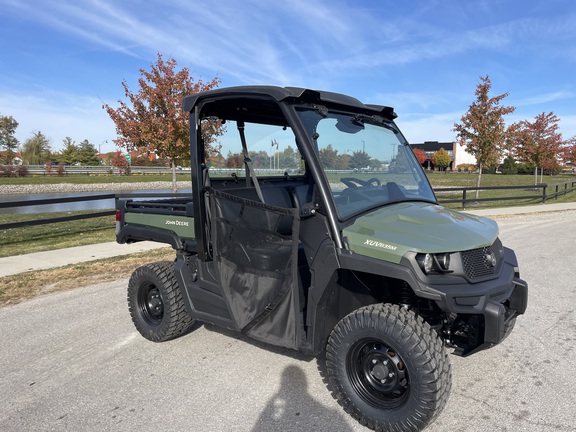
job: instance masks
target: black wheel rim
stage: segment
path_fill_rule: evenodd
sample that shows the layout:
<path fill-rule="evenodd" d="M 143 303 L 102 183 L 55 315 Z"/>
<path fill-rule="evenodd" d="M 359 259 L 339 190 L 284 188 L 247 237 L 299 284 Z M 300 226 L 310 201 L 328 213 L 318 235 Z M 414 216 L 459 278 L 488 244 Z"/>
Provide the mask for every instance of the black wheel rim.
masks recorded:
<path fill-rule="evenodd" d="M 356 343 L 350 350 L 347 357 L 346 368 L 349 379 L 356 393 L 366 402 L 378 408 L 388 409 L 401 406 L 407 400 L 409 392 L 409 377 L 405 363 L 397 352 L 378 339 L 364 339 Z"/>
<path fill-rule="evenodd" d="M 141 287 L 138 298 L 140 311 L 143 318 L 149 325 L 159 325 L 162 320 L 164 312 L 163 303 L 160 291 L 154 284 L 149 284 Z"/>

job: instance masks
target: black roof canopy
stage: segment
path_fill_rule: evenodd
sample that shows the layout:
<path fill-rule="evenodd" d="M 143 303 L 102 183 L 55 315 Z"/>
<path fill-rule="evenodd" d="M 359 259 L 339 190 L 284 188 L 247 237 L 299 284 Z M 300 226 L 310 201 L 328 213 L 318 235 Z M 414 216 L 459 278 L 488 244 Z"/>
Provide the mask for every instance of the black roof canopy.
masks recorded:
<path fill-rule="evenodd" d="M 364 104 L 357 99 L 343 94 L 293 87 L 261 86 L 239 86 L 217 89 L 186 96 L 183 100 L 182 109 L 190 113 L 198 103 L 212 100 L 216 101 L 234 99 L 244 100 L 247 106 L 253 105 L 253 109 L 258 105 L 265 104 L 266 99 L 279 102 L 291 99 L 296 103 L 314 103 L 345 108 L 371 115 L 380 115 L 390 121 L 397 117 L 392 107 Z M 230 106 L 228 110 L 228 118 L 232 118 L 237 109 Z M 217 104 L 220 109 L 226 111 L 225 104 Z M 273 110 L 272 105 L 278 110 L 276 103 L 266 107 Z M 258 101 L 250 105 L 249 99 Z"/>

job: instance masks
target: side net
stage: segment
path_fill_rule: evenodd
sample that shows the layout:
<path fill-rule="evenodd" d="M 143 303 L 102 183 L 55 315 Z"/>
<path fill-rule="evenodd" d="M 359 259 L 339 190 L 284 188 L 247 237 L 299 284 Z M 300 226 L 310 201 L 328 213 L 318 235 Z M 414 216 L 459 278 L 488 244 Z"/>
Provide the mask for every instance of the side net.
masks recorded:
<path fill-rule="evenodd" d="M 298 347 L 301 327 L 300 321 L 297 271 L 298 249 L 299 213 L 296 209 L 271 206 L 209 188 L 212 223 L 212 234 L 215 261 L 221 285 L 228 300 L 232 315 L 242 332 L 254 338 L 271 344 L 293 348 Z"/>

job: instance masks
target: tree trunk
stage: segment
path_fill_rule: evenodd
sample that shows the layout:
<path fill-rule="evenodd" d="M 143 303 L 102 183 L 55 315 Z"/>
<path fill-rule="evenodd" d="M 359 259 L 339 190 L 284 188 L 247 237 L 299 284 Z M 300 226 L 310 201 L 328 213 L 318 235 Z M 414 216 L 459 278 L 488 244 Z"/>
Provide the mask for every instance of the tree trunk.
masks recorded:
<path fill-rule="evenodd" d="M 541 167 L 540 170 L 540 183 L 543 183 L 543 167 Z"/>
<path fill-rule="evenodd" d="M 171 162 L 172 172 L 172 189 L 173 193 L 176 193 L 177 191 L 176 169 L 176 165 L 175 165 L 174 161 Z"/>
<path fill-rule="evenodd" d="M 479 169 L 477 178 L 476 187 L 478 188 L 480 187 L 482 171 L 483 167 L 483 163 L 481 161 L 479 164 Z M 475 195 L 475 199 L 478 199 L 479 197 L 479 189 L 477 189 Z"/>
<path fill-rule="evenodd" d="M 534 177 L 535 186 L 537 185 L 538 175 L 538 168 L 539 167 L 535 166 Z"/>

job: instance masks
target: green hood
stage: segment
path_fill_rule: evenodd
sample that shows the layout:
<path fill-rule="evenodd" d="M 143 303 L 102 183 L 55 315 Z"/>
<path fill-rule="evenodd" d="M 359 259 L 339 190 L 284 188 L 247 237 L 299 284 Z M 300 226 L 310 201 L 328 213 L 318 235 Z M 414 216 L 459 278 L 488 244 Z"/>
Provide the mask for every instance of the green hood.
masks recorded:
<path fill-rule="evenodd" d="M 492 244 L 498 235 L 497 223 L 492 220 L 450 210 L 437 205 L 419 202 L 404 202 L 386 206 L 359 218 L 350 226 L 342 231 L 347 240 L 350 250 L 360 254 L 397 263 L 407 251 L 430 253 L 453 252 L 474 249 Z"/>

